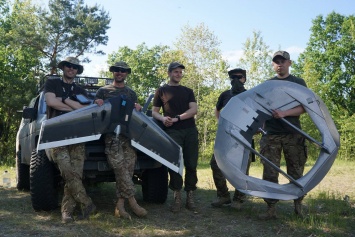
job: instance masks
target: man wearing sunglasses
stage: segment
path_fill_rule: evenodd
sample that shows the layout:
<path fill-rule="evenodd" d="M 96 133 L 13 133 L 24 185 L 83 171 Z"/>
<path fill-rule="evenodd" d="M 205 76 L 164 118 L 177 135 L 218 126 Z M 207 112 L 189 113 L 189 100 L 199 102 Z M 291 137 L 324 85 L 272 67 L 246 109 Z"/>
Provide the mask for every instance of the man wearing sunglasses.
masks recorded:
<path fill-rule="evenodd" d="M 82 143 L 72 145 L 57 147 L 49 149 L 49 151 L 53 160 L 57 165 L 65 182 L 64 191 L 61 208 L 62 216 L 62 223 L 74 222 L 73 213 L 78 202 L 82 210 L 82 215 L 78 218 L 83 219 L 88 218 L 90 214 L 95 212 L 96 208 L 91 199 L 87 194 L 82 182 L 83 168 L 85 157 L 85 145 Z M 87 95 L 86 91 L 82 88 L 74 83 L 74 78 L 83 72 L 83 67 L 77 58 L 73 57 L 67 57 L 57 65 L 63 72 L 62 79 L 48 79 L 45 84 L 44 88 L 45 98 L 47 106 L 47 118 L 49 119 L 86 106 L 73 99 L 72 96 L 79 94 Z"/>
<path fill-rule="evenodd" d="M 232 203 L 231 207 L 239 210 L 245 198 L 245 194 L 241 193 L 236 188 L 233 198 L 233 202 L 231 200 L 226 181 L 226 179 L 218 166 L 214 154 L 211 159 L 210 164 L 212 171 L 214 182 L 216 186 L 217 190 L 217 199 L 210 204 L 214 207 L 222 207 L 223 205 Z M 232 97 L 241 93 L 245 91 L 244 84 L 246 81 L 246 70 L 239 68 L 235 68 L 227 72 L 229 76 L 231 85 L 231 89 L 225 91 L 221 93 L 216 104 L 215 115 L 218 120 L 222 109 L 228 102 Z"/>
<path fill-rule="evenodd" d="M 134 196 L 135 194 L 135 187 L 132 178 L 137 157 L 135 149 L 131 146 L 131 142 L 129 138 L 121 134 L 117 137 L 115 133 L 105 135 L 105 151 L 110 165 L 114 171 L 116 180 L 116 191 L 118 199 L 115 210 L 115 216 L 130 219 L 132 218 L 125 209 L 125 200 L 128 199 L 128 202 L 133 212 L 139 217 L 143 217 L 147 215 L 147 211 L 143 208 L 139 206 Z M 141 110 L 141 106 L 137 102 L 138 98 L 135 92 L 125 84 L 126 77 L 131 73 L 131 69 L 124 61 L 118 61 L 108 69 L 113 73 L 113 84 L 102 87 L 97 91 L 95 100 L 94 102 L 100 106 L 104 104 L 104 100 L 114 97 L 119 97 L 123 95 L 128 99 L 135 102 L 135 109 L 139 111 Z"/>

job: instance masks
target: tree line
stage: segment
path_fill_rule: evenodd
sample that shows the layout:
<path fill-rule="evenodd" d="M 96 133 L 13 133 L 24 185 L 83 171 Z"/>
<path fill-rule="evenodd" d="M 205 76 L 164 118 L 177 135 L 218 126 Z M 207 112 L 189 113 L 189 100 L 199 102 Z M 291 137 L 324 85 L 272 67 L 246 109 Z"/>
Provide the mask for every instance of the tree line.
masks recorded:
<path fill-rule="evenodd" d="M 81 61 L 89 62 L 88 53 L 105 54 L 97 49 L 98 45 L 106 45 L 108 38 L 105 33 L 109 29 L 110 18 L 107 12 L 98 5 L 88 6 L 81 0 L 50 0 L 45 8 L 37 6 L 30 0 L 16 0 L 12 3 L 8 0 L 0 0 L 0 42 L 0 81 L 0 164 L 14 165 L 16 135 L 21 119 L 21 113 L 16 113 L 36 95 L 39 79 L 45 74 L 58 72 L 56 66 L 59 60 L 69 55 L 78 57 Z M 134 49 L 122 45 L 118 50 L 107 55 L 107 64 L 110 65 L 119 60 L 126 61 L 133 70 L 127 81 L 129 86 L 138 93 L 140 104 L 161 85 L 167 81 L 166 67 L 171 61 L 179 61 L 186 66 L 182 83 L 194 90 L 199 109 L 196 119 L 199 135 L 200 161 L 209 161 L 212 154 L 217 125 L 214 115 L 215 104 L 220 93 L 230 87 L 227 72 L 229 68 L 238 66 L 247 70 L 247 88 L 251 88 L 274 76 L 271 65 L 273 51 L 264 41 L 260 31 L 254 31 L 252 36 L 248 37 L 243 45 L 243 55 L 237 65 L 230 65 L 222 56 L 219 39 L 202 23 L 196 26 L 185 25 L 181 30 L 180 36 L 173 42 L 173 46 L 159 45 L 149 47 L 143 42 Z M 354 160 L 353 151 L 354 143 L 355 105 L 354 98 L 355 68 L 355 15 L 345 16 L 333 12 L 326 16 L 319 15 L 313 21 L 310 38 L 306 48 L 292 67 L 292 74 L 304 78 L 309 88 L 321 97 L 328 107 L 341 135 L 341 146 L 337 159 Z M 302 116 L 302 125 L 305 131 L 314 137 L 319 137 L 318 131 L 308 116 Z M 318 158 L 317 149 L 309 145 L 310 160 Z M 112 77 L 109 72 L 101 72 L 101 76 Z"/>

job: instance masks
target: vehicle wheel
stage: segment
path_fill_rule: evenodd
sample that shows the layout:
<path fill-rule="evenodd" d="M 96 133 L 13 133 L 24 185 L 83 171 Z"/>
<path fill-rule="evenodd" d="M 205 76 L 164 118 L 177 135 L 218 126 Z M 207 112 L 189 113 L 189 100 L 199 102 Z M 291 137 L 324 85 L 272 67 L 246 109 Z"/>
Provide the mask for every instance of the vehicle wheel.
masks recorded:
<path fill-rule="evenodd" d="M 147 202 L 156 203 L 163 203 L 166 201 L 168 193 L 168 172 L 167 167 L 162 165 L 160 168 L 150 169 L 145 170 L 142 175 L 142 186 L 143 200 Z"/>
<path fill-rule="evenodd" d="M 30 165 L 30 185 L 31 197 L 32 205 L 35 211 L 49 211 L 58 208 L 58 193 L 56 187 L 54 173 L 55 175 L 55 168 L 46 155 L 44 150 L 38 152 L 34 151 L 32 153 Z"/>
<path fill-rule="evenodd" d="M 16 173 L 17 171 L 16 178 L 17 176 L 16 185 L 17 189 L 21 191 L 29 191 L 30 189 L 30 183 L 29 170 L 29 166 L 21 163 L 21 150 L 19 150 L 16 155 Z"/>

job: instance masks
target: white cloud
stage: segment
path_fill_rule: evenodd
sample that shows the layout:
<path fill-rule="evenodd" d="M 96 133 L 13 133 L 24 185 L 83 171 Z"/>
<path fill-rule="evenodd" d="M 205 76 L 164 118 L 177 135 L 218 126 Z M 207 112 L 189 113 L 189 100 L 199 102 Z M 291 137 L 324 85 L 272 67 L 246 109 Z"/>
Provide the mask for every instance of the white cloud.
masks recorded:
<path fill-rule="evenodd" d="M 239 61 L 243 54 L 243 50 L 233 50 L 235 51 L 230 51 L 222 52 L 222 57 L 225 61 L 226 59 L 232 67 L 235 66 L 238 61 Z"/>
<path fill-rule="evenodd" d="M 290 56 L 291 56 L 291 60 L 296 61 L 300 54 L 304 52 L 305 49 L 297 46 L 293 46 L 286 48 L 285 51 L 289 52 Z"/>
<path fill-rule="evenodd" d="M 91 64 L 84 64 L 84 69 L 83 76 L 95 77 L 99 77 L 100 75 L 100 71 L 108 71 L 108 65 L 105 63 L 95 64 L 89 63 Z"/>
<path fill-rule="evenodd" d="M 293 46 L 289 47 L 285 50 L 291 54 L 296 53 L 294 54 L 299 54 L 303 52 L 305 49 L 297 46 Z"/>

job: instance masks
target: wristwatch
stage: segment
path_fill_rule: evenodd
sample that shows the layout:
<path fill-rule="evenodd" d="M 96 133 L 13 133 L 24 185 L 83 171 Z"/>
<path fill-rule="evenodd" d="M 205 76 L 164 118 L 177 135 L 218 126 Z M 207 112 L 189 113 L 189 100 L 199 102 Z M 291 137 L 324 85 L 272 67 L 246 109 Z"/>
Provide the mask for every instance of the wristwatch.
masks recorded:
<path fill-rule="evenodd" d="M 178 121 L 181 121 L 180 115 L 177 115 L 174 117 L 178 119 Z"/>
<path fill-rule="evenodd" d="M 62 97 L 62 102 L 65 103 L 65 100 L 69 97 L 65 96 L 67 97 Z"/>

